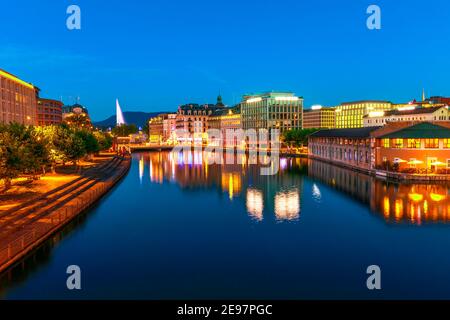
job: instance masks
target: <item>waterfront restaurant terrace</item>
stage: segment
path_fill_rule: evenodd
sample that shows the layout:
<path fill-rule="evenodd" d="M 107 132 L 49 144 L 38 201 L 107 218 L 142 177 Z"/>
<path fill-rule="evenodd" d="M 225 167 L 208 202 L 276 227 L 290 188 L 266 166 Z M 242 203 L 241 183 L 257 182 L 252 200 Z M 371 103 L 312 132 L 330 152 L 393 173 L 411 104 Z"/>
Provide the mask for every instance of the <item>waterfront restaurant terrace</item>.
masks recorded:
<path fill-rule="evenodd" d="M 450 180 L 450 122 L 433 123 L 429 122 L 397 122 L 388 124 L 382 127 L 371 127 L 348 129 L 321 130 L 309 136 L 308 147 L 310 157 L 368 173 L 373 173 L 378 175 L 397 179 Z"/>
<path fill-rule="evenodd" d="M 384 170 L 410 174 L 450 174 L 450 122 L 441 122 L 437 123 L 423 122 L 421 123 L 407 124 L 402 128 L 387 133 L 382 131 L 374 132 L 372 136 L 376 139 L 374 151 L 375 155 L 375 161 L 374 165 L 375 169 L 380 169 Z"/>

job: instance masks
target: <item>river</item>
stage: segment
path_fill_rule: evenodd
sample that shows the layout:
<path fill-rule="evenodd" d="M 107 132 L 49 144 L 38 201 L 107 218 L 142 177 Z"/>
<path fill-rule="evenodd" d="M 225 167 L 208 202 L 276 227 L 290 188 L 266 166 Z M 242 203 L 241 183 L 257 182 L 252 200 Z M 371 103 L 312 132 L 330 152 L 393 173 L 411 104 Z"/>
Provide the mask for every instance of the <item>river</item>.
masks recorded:
<path fill-rule="evenodd" d="M 229 298 L 276 299 L 313 299 L 380 298 L 385 299 L 450 298 L 450 184 L 420 185 L 388 182 L 317 161 L 295 158 L 280 158 L 280 172 L 272 176 L 261 176 L 258 164 L 205 165 L 202 153 L 147 152 L 134 154 L 131 168 L 127 176 L 96 205 L 48 241 L 32 255 L 4 275 L 0 281 L 0 297 L 4 299 L 198 299 Z M 81 270 L 82 290 L 68 290 L 66 286 L 66 267 L 77 264 Z M 368 290 L 366 286 L 366 268 L 377 264 L 381 270 L 381 290 Z"/>

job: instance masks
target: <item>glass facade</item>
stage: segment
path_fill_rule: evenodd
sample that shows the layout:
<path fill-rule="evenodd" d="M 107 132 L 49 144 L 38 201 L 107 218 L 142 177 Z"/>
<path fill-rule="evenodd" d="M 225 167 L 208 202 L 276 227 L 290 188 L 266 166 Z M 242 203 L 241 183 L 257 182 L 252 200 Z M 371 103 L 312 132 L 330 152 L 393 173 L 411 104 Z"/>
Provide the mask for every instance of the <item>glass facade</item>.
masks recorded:
<path fill-rule="evenodd" d="M 302 121 L 303 99 L 295 96 L 293 93 L 272 92 L 270 93 L 244 96 L 244 98 L 240 105 L 241 109 L 242 123 L 243 130 L 250 129 L 279 129 L 281 132 L 292 129 L 302 129 Z"/>
<path fill-rule="evenodd" d="M 392 109 L 392 103 L 387 101 L 360 101 L 356 102 L 344 103 L 336 107 L 336 128 L 359 128 L 364 126 L 364 116 L 370 113 L 370 112 L 388 110 Z"/>

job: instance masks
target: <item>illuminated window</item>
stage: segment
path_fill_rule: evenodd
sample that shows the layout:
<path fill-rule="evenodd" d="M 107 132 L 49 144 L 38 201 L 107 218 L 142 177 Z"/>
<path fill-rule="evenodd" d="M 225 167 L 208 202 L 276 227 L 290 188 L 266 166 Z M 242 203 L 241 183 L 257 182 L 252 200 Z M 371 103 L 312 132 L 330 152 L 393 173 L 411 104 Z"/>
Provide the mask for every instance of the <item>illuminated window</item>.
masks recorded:
<path fill-rule="evenodd" d="M 444 139 L 443 143 L 444 141 L 443 147 L 446 148 L 450 148 L 450 139 Z"/>
<path fill-rule="evenodd" d="M 390 146 L 390 140 L 388 139 L 382 139 L 382 143 L 384 148 L 389 148 Z"/>
<path fill-rule="evenodd" d="M 421 142 L 420 144 L 420 139 L 409 139 L 408 138 L 407 143 L 408 148 L 420 148 Z"/>
<path fill-rule="evenodd" d="M 439 140 L 437 139 L 425 139 L 425 148 L 438 148 L 439 146 Z"/>
<path fill-rule="evenodd" d="M 394 147 L 397 148 L 403 148 L 403 139 L 394 139 Z"/>

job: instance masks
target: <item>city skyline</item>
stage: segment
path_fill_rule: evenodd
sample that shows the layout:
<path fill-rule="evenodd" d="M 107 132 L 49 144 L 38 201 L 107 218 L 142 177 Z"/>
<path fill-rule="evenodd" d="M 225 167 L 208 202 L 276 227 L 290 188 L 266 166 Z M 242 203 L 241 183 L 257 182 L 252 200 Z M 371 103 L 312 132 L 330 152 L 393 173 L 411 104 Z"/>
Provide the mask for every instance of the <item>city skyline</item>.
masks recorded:
<path fill-rule="evenodd" d="M 367 1 L 345 2 L 345 6 L 323 0 L 313 4 L 297 3 L 290 1 L 274 4 L 224 2 L 208 3 L 203 1 L 168 3 L 161 2 L 125 4 L 115 1 L 107 4 L 78 1 L 82 16 L 82 30 L 69 31 L 65 26 L 67 3 L 55 4 L 47 1 L 37 4 L 27 1 L 23 4 L 11 4 L 8 16 L 1 18 L 9 33 L 3 36 L 0 58 L 2 68 L 41 88 L 43 97 L 62 98 L 69 105 L 80 96 L 80 102 L 90 110 L 94 120 L 101 120 L 111 115 L 116 97 L 121 100 L 124 111 L 142 111 L 155 112 L 175 109 L 179 105 L 192 102 L 204 103 L 213 102 L 219 92 L 228 106 L 238 103 L 244 94 L 267 91 L 288 90 L 304 97 L 306 109 L 315 104 L 331 106 L 347 101 L 374 99 L 404 102 L 420 98 L 423 87 L 427 96 L 445 96 L 450 90 L 444 78 L 450 69 L 445 62 L 445 52 L 449 45 L 441 39 L 450 29 L 444 22 L 444 15 L 449 6 L 447 2 L 435 0 L 426 8 L 416 3 L 378 1 L 382 14 L 382 30 L 366 29 Z M 34 14 L 41 18 L 32 33 L 26 25 Z M 425 17 L 431 17 L 424 23 L 416 23 Z M 24 5 L 31 10 L 23 10 Z"/>

